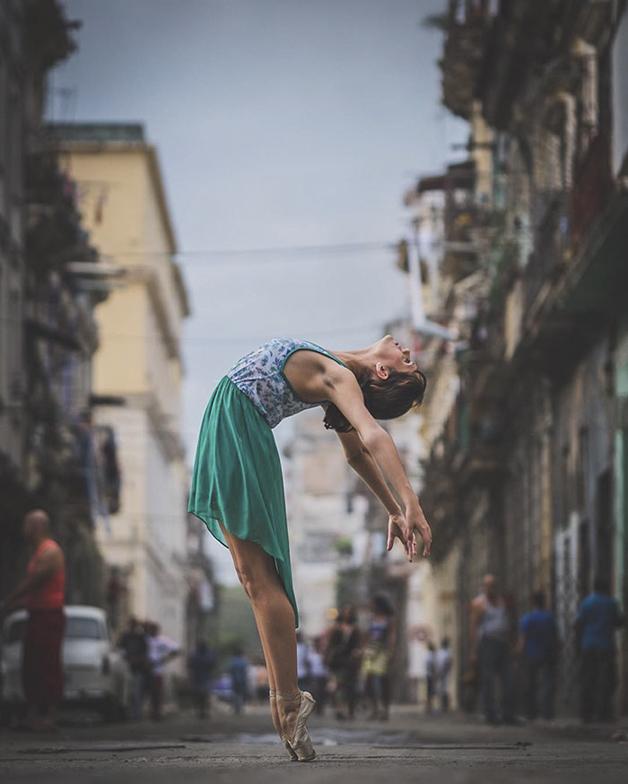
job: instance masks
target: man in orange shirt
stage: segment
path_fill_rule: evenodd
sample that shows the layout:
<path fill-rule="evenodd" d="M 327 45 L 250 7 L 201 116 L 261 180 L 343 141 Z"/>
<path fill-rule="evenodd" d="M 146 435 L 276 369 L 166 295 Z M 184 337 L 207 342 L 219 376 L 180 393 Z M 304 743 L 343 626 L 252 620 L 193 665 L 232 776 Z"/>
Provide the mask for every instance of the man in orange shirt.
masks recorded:
<path fill-rule="evenodd" d="M 65 621 L 63 609 L 65 578 L 65 566 L 63 553 L 60 547 L 50 536 L 50 519 L 45 511 L 38 509 L 30 512 L 24 518 L 23 533 L 33 552 L 27 567 L 27 575 L 7 598 L 2 609 L 5 611 L 21 604 L 28 610 L 28 619 L 23 644 L 22 680 L 24 693 L 28 708 L 29 725 L 32 729 L 47 730 L 54 728 L 54 710 L 62 698 L 63 682 L 61 651 Z"/>

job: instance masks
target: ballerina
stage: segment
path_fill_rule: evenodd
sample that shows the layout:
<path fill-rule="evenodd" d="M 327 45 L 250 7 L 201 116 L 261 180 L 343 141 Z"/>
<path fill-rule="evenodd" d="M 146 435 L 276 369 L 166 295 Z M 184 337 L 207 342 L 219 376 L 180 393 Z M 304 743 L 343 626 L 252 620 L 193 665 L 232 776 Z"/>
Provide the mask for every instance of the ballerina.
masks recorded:
<path fill-rule="evenodd" d="M 201 425 L 192 479 L 188 510 L 203 521 L 211 533 L 230 550 L 237 574 L 252 606 L 268 671 L 273 725 L 293 759 L 304 762 L 316 757 L 305 722 L 316 704 L 310 693 L 299 690 L 297 681 L 295 629 L 298 625 L 298 611 L 293 589 L 281 465 L 272 430 L 284 418 L 320 404 L 324 408 L 324 426 L 337 432 L 348 462 L 381 501 L 388 513 L 387 550 L 399 539 L 410 562 L 417 555 L 417 531 L 421 539 L 423 556 L 429 556 L 432 537 L 430 527 L 407 477 L 391 436 L 375 421 L 397 418 L 422 401 L 427 380 L 405 348 L 388 335 L 365 349 L 333 353 L 309 341 L 275 338 L 242 358 L 218 384 L 209 401 Z"/>

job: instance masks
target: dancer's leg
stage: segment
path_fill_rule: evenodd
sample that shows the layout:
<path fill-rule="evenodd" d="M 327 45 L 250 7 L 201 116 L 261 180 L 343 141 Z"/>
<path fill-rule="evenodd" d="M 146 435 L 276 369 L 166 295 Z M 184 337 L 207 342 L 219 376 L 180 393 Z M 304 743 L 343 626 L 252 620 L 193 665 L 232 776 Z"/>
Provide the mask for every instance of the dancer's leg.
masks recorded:
<path fill-rule="evenodd" d="M 266 664 L 268 680 L 269 690 L 271 694 L 276 692 L 276 680 L 272 661 L 270 656 L 266 639 L 264 626 L 258 620 L 257 614 L 254 606 L 252 606 L 264 658 Z M 281 727 L 276 700 L 272 699 L 270 703 L 272 723 L 277 733 L 281 736 L 282 732 Z M 230 547 L 230 550 L 236 571 L 239 575 L 240 571 L 237 559 L 237 547 Z M 228 543 L 231 535 L 221 526 L 224 535 Z"/>
<path fill-rule="evenodd" d="M 258 623 L 257 616 L 254 612 L 257 627 L 267 671 L 269 691 L 270 694 L 276 694 L 276 682 L 270 656 L 267 650 L 268 647 L 265 640 L 263 627 Z M 282 733 L 276 699 L 270 699 L 271 714 L 273 725 L 277 733 L 281 736 Z"/>
<path fill-rule="evenodd" d="M 285 734 L 291 737 L 298 710 L 298 694 L 295 622 L 294 611 L 287 597 L 272 558 L 256 543 L 239 539 L 223 529 L 223 533 L 229 546 L 240 581 L 250 601 L 256 620 L 269 672 L 274 681 L 274 687 L 280 695 L 297 697 L 294 703 L 284 702 L 279 710 L 279 717 Z"/>

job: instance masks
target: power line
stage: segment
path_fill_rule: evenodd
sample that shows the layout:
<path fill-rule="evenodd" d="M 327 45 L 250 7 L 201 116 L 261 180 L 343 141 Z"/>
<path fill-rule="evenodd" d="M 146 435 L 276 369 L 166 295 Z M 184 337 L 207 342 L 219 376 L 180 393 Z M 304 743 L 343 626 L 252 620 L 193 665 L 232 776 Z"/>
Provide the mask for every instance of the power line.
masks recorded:
<path fill-rule="evenodd" d="M 195 249 L 178 251 L 173 255 L 182 256 L 219 255 L 252 255 L 272 253 L 302 253 L 325 252 L 349 252 L 368 249 L 395 249 L 396 245 L 388 241 L 359 241 L 357 242 L 316 244 L 310 245 L 272 246 L 253 248 Z M 117 255 L 139 256 L 146 255 L 172 255 L 167 251 L 156 251 L 130 250 L 113 251 Z"/>
<path fill-rule="evenodd" d="M 268 337 L 259 334 L 255 335 L 241 335 L 218 337 L 205 337 L 183 336 L 178 338 L 177 343 L 186 346 L 227 345 L 254 342 L 263 343 L 279 335 L 283 334 L 283 330 L 276 330 L 274 334 Z M 310 327 L 297 330 L 302 334 L 306 332 L 330 336 L 354 333 L 370 330 L 383 329 L 381 322 L 372 322 L 359 325 L 339 326 L 335 329 Z M 146 333 L 110 332 L 102 328 L 99 331 L 99 338 L 102 348 L 109 339 L 119 340 L 124 339 L 130 339 L 152 341 L 163 341 L 163 336 L 158 332 Z M 23 324 L 23 320 L 10 317 L 0 316 L 0 322 L 8 323 L 21 328 Z"/>
<path fill-rule="evenodd" d="M 209 338 L 188 336 L 180 338 L 180 343 L 189 346 L 226 345 L 254 342 L 263 343 L 282 333 L 279 329 L 275 334 L 269 337 L 265 337 L 258 335 L 248 335 Z M 340 335 L 378 329 L 383 330 L 381 322 L 358 325 L 344 327 L 340 326 L 334 329 L 321 329 L 311 328 L 298 331 L 313 333 L 320 335 Z M 101 343 L 104 347 L 109 339 L 123 339 L 154 340 L 161 341 L 162 337 L 159 333 L 143 334 L 109 332 L 101 329 L 100 336 Z"/>
<path fill-rule="evenodd" d="M 218 266 L 223 258 L 225 263 L 234 263 L 228 260 L 237 257 L 255 256 L 260 257 L 272 254 L 274 258 L 263 259 L 257 257 L 253 263 L 288 263 L 294 261 L 295 256 L 300 257 L 300 261 L 313 254 L 350 254 L 384 250 L 393 253 L 396 249 L 396 243 L 378 241 L 368 242 L 341 243 L 331 244 L 281 246 L 256 248 L 196 249 L 179 251 L 173 254 L 167 251 L 130 250 L 113 250 L 103 251 L 101 255 L 105 257 L 126 258 L 173 257 L 177 259 L 186 259 L 184 267 L 203 265 L 202 257 L 212 259 L 211 266 Z M 243 259 L 238 263 L 252 263 L 253 259 L 249 261 Z"/>

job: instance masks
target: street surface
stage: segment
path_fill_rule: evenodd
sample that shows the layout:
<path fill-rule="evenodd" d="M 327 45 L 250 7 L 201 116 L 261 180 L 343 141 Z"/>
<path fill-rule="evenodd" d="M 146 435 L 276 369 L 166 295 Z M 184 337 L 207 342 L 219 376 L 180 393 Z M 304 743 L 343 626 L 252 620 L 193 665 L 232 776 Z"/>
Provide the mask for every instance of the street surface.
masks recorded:
<path fill-rule="evenodd" d="M 304 784 L 340 784 L 380 782 L 443 782 L 447 784 L 501 782 L 563 782 L 588 784 L 596 780 L 611 784 L 628 781 L 628 733 L 626 725 L 581 727 L 575 721 L 564 721 L 552 726 L 486 727 L 482 723 L 457 716 L 428 718 L 411 709 L 397 708 L 387 724 L 360 721 L 351 724 L 326 717 L 312 721 L 312 733 L 320 758 L 309 764 L 292 763 L 273 735 L 270 721 L 261 708 L 254 707 L 243 717 L 234 717 L 219 705 L 211 719 L 203 722 L 185 712 L 156 724 L 150 722 L 103 725 L 87 716 L 69 716 L 58 734 L 43 736 L 0 730 L 0 782 L 111 782 L 194 784 L 206 781 L 245 784 L 280 784 L 297 779 Z"/>

